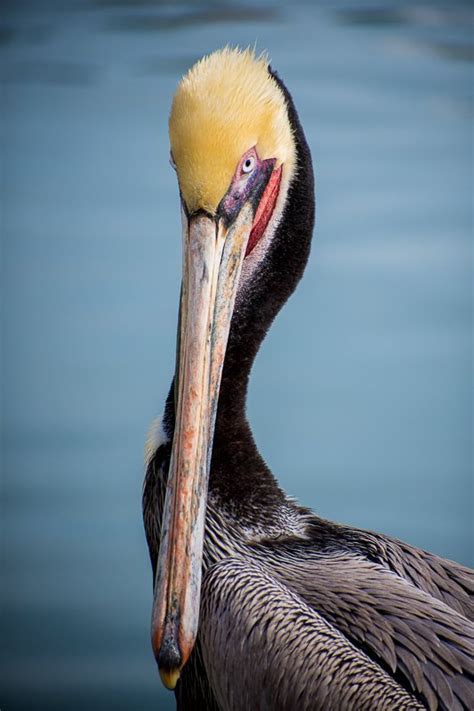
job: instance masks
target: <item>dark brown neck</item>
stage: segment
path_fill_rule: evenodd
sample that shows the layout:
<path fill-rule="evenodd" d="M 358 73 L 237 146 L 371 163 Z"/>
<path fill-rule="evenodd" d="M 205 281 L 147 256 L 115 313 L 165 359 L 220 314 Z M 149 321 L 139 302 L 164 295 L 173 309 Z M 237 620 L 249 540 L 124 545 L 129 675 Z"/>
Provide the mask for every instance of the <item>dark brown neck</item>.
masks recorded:
<path fill-rule="evenodd" d="M 237 302 L 232 321 L 220 392 L 214 440 L 210 482 L 210 491 L 218 495 L 224 502 L 231 501 L 233 509 L 255 505 L 267 508 L 282 501 L 283 495 L 275 479 L 259 453 L 246 417 L 246 400 L 250 371 L 259 348 L 273 320 L 296 286 L 302 275 L 308 258 L 314 221 L 314 180 L 310 153 L 291 98 L 279 79 L 275 77 L 285 93 L 290 121 L 294 130 L 299 172 L 290 187 L 283 215 L 266 254 L 251 282 Z"/>

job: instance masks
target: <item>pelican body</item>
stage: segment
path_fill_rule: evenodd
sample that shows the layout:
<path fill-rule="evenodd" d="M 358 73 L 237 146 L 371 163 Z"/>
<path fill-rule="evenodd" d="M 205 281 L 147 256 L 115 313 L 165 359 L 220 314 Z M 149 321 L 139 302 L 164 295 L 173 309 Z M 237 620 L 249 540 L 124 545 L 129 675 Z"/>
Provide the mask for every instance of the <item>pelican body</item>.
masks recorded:
<path fill-rule="evenodd" d="M 315 214 L 313 170 L 310 153 L 291 96 L 264 56 L 227 48 L 202 59 L 182 80 L 174 97 L 169 123 L 172 161 L 178 177 L 182 212 L 183 267 L 175 374 L 161 422 L 155 425 L 147 445 L 143 511 L 154 581 L 151 640 L 163 683 L 175 691 L 178 709 L 219 711 L 362 710 L 444 709 L 451 711 L 474 708 L 473 675 L 473 571 L 386 536 L 326 521 L 287 498 L 257 450 L 245 412 L 247 388 L 252 363 L 270 324 L 299 281 L 308 258 Z"/>

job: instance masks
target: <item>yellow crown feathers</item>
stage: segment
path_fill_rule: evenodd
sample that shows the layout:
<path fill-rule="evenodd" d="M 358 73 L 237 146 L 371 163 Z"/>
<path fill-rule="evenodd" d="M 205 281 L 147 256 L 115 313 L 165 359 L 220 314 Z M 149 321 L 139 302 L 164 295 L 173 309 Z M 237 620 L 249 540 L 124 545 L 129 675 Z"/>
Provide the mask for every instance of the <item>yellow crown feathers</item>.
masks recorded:
<path fill-rule="evenodd" d="M 256 56 L 252 49 L 241 50 L 226 47 L 203 58 L 192 67 L 179 84 L 173 100 L 169 124 L 171 149 L 183 198 L 190 213 L 202 208 L 214 215 L 220 201 L 227 191 L 240 159 L 247 150 L 255 146 L 261 159 L 276 158 L 278 164 L 283 163 L 291 175 L 295 165 L 295 147 L 283 92 L 268 71 L 268 58 L 264 55 Z"/>

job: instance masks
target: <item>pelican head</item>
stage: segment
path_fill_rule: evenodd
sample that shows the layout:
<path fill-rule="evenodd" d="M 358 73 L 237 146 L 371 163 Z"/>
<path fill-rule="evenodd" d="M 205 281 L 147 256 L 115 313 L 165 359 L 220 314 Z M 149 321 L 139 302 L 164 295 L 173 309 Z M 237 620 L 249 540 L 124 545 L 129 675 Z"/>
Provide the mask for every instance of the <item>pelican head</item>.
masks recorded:
<path fill-rule="evenodd" d="M 296 148 L 286 100 L 281 86 L 269 69 L 267 59 L 252 52 L 226 48 L 200 60 L 180 82 L 173 100 L 169 124 L 172 163 L 176 170 L 181 199 L 183 250 L 183 268 L 175 379 L 175 424 L 155 584 L 152 624 L 152 643 L 162 679 L 168 688 L 174 688 L 182 668 L 189 658 L 197 635 L 206 503 L 212 445 L 221 377 L 236 298 L 261 261 L 263 245 L 271 239 L 282 213 L 290 186 L 296 171 Z"/>

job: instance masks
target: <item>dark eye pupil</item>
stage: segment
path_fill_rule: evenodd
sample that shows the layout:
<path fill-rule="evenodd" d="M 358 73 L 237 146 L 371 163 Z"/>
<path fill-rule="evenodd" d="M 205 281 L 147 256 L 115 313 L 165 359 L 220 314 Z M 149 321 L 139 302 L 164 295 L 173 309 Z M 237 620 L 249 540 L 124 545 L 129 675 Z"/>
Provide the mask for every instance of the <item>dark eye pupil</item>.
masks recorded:
<path fill-rule="evenodd" d="M 245 163 L 245 165 L 247 168 L 251 166 L 251 160 L 249 159 L 247 159 Z"/>

